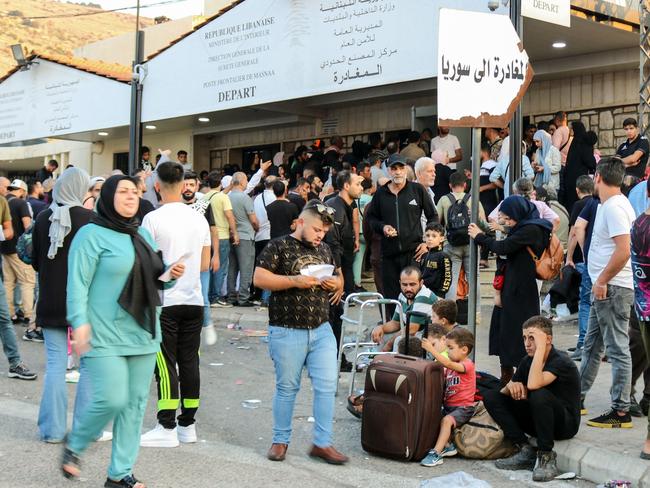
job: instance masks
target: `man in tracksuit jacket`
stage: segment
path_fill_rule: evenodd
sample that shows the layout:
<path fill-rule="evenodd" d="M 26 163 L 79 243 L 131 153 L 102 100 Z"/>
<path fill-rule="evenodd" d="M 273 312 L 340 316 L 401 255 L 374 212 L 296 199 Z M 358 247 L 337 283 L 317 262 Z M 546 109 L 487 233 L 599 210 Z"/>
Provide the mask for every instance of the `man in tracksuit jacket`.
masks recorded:
<path fill-rule="evenodd" d="M 427 248 L 423 241 L 421 216 L 424 213 L 428 223 L 436 223 L 438 219 L 433 202 L 422 185 L 407 181 L 405 163 L 401 160 L 394 160 L 390 163 L 389 172 L 392 181 L 378 188 L 371 202 L 367 217 L 370 225 L 375 232 L 382 235 L 382 262 L 384 294 L 386 298 L 397 299 L 400 293 L 399 277 L 402 269 L 414 263 L 416 259 L 427 253 Z"/>

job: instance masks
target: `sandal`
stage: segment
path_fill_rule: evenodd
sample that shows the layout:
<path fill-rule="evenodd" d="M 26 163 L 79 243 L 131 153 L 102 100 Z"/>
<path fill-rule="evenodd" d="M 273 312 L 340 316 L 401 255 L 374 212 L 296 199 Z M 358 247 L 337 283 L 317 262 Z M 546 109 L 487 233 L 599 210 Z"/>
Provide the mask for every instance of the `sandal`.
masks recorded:
<path fill-rule="evenodd" d="M 137 480 L 132 474 L 125 477 L 118 481 L 113 480 L 108 477 L 104 485 L 105 488 L 146 488 L 144 484 Z"/>
<path fill-rule="evenodd" d="M 361 419 L 363 410 L 363 406 L 364 396 L 362 395 L 355 396 L 351 395 L 348 399 L 347 405 L 347 409 L 351 414 L 357 418 Z"/>
<path fill-rule="evenodd" d="M 63 456 L 61 465 L 61 469 L 64 476 L 68 479 L 74 480 L 78 479 L 80 474 L 81 464 L 79 456 L 66 447 L 65 447 L 63 452 Z"/>

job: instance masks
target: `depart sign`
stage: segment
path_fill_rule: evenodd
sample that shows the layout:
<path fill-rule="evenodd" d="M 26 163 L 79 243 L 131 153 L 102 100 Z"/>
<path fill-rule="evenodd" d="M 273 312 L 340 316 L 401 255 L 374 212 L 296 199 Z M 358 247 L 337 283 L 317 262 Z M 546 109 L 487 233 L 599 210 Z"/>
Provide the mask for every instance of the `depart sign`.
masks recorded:
<path fill-rule="evenodd" d="M 523 0 L 521 5 L 522 11 L 522 15 L 526 17 L 567 27 L 570 27 L 570 0 Z"/>

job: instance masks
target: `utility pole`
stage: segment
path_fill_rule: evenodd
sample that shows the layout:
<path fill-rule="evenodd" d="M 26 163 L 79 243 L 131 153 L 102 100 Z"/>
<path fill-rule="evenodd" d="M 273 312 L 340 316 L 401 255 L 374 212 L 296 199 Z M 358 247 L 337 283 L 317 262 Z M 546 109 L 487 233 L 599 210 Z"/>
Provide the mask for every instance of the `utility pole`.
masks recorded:
<path fill-rule="evenodd" d="M 129 132 L 129 153 L 128 170 L 129 174 L 133 174 L 139 163 L 141 142 L 142 138 L 141 114 L 142 100 L 142 80 L 141 71 L 144 55 L 144 33 L 140 28 L 139 22 L 140 4 L 140 0 L 138 0 L 136 9 L 135 53 L 132 65 L 131 94 L 130 121 Z"/>
<path fill-rule="evenodd" d="M 522 141 L 523 139 L 521 102 L 517 107 L 510 123 L 510 136 L 509 143 L 510 166 L 508 182 L 509 188 L 512 189 L 513 183 L 522 175 Z M 521 12 L 521 0 L 510 0 L 509 4 L 510 10 L 510 19 L 519 38 L 523 41 L 523 20 Z"/>

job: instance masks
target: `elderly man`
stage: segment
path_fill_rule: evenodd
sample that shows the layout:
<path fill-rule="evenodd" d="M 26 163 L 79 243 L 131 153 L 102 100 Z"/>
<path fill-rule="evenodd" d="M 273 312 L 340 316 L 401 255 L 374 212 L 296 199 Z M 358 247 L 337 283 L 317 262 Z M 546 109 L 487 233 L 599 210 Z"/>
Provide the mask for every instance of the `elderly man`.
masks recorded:
<path fill-rule="evenodd" d="M 422 157 L 417 160 L 414 167 L 415 171 L 416 181 L 424 187 L 431 200 L 434 205 L 435 218 L 434 219 L 437 223 L 439 219 L 435 205 L 434 194 L 432 187 L 434 184 L 436 175 L 435 162 L 433 159 L 426 157 Z M 427 224 L 427 220 L 425 215 L 422 215 L 421 219 L 423 232 Z"/>

